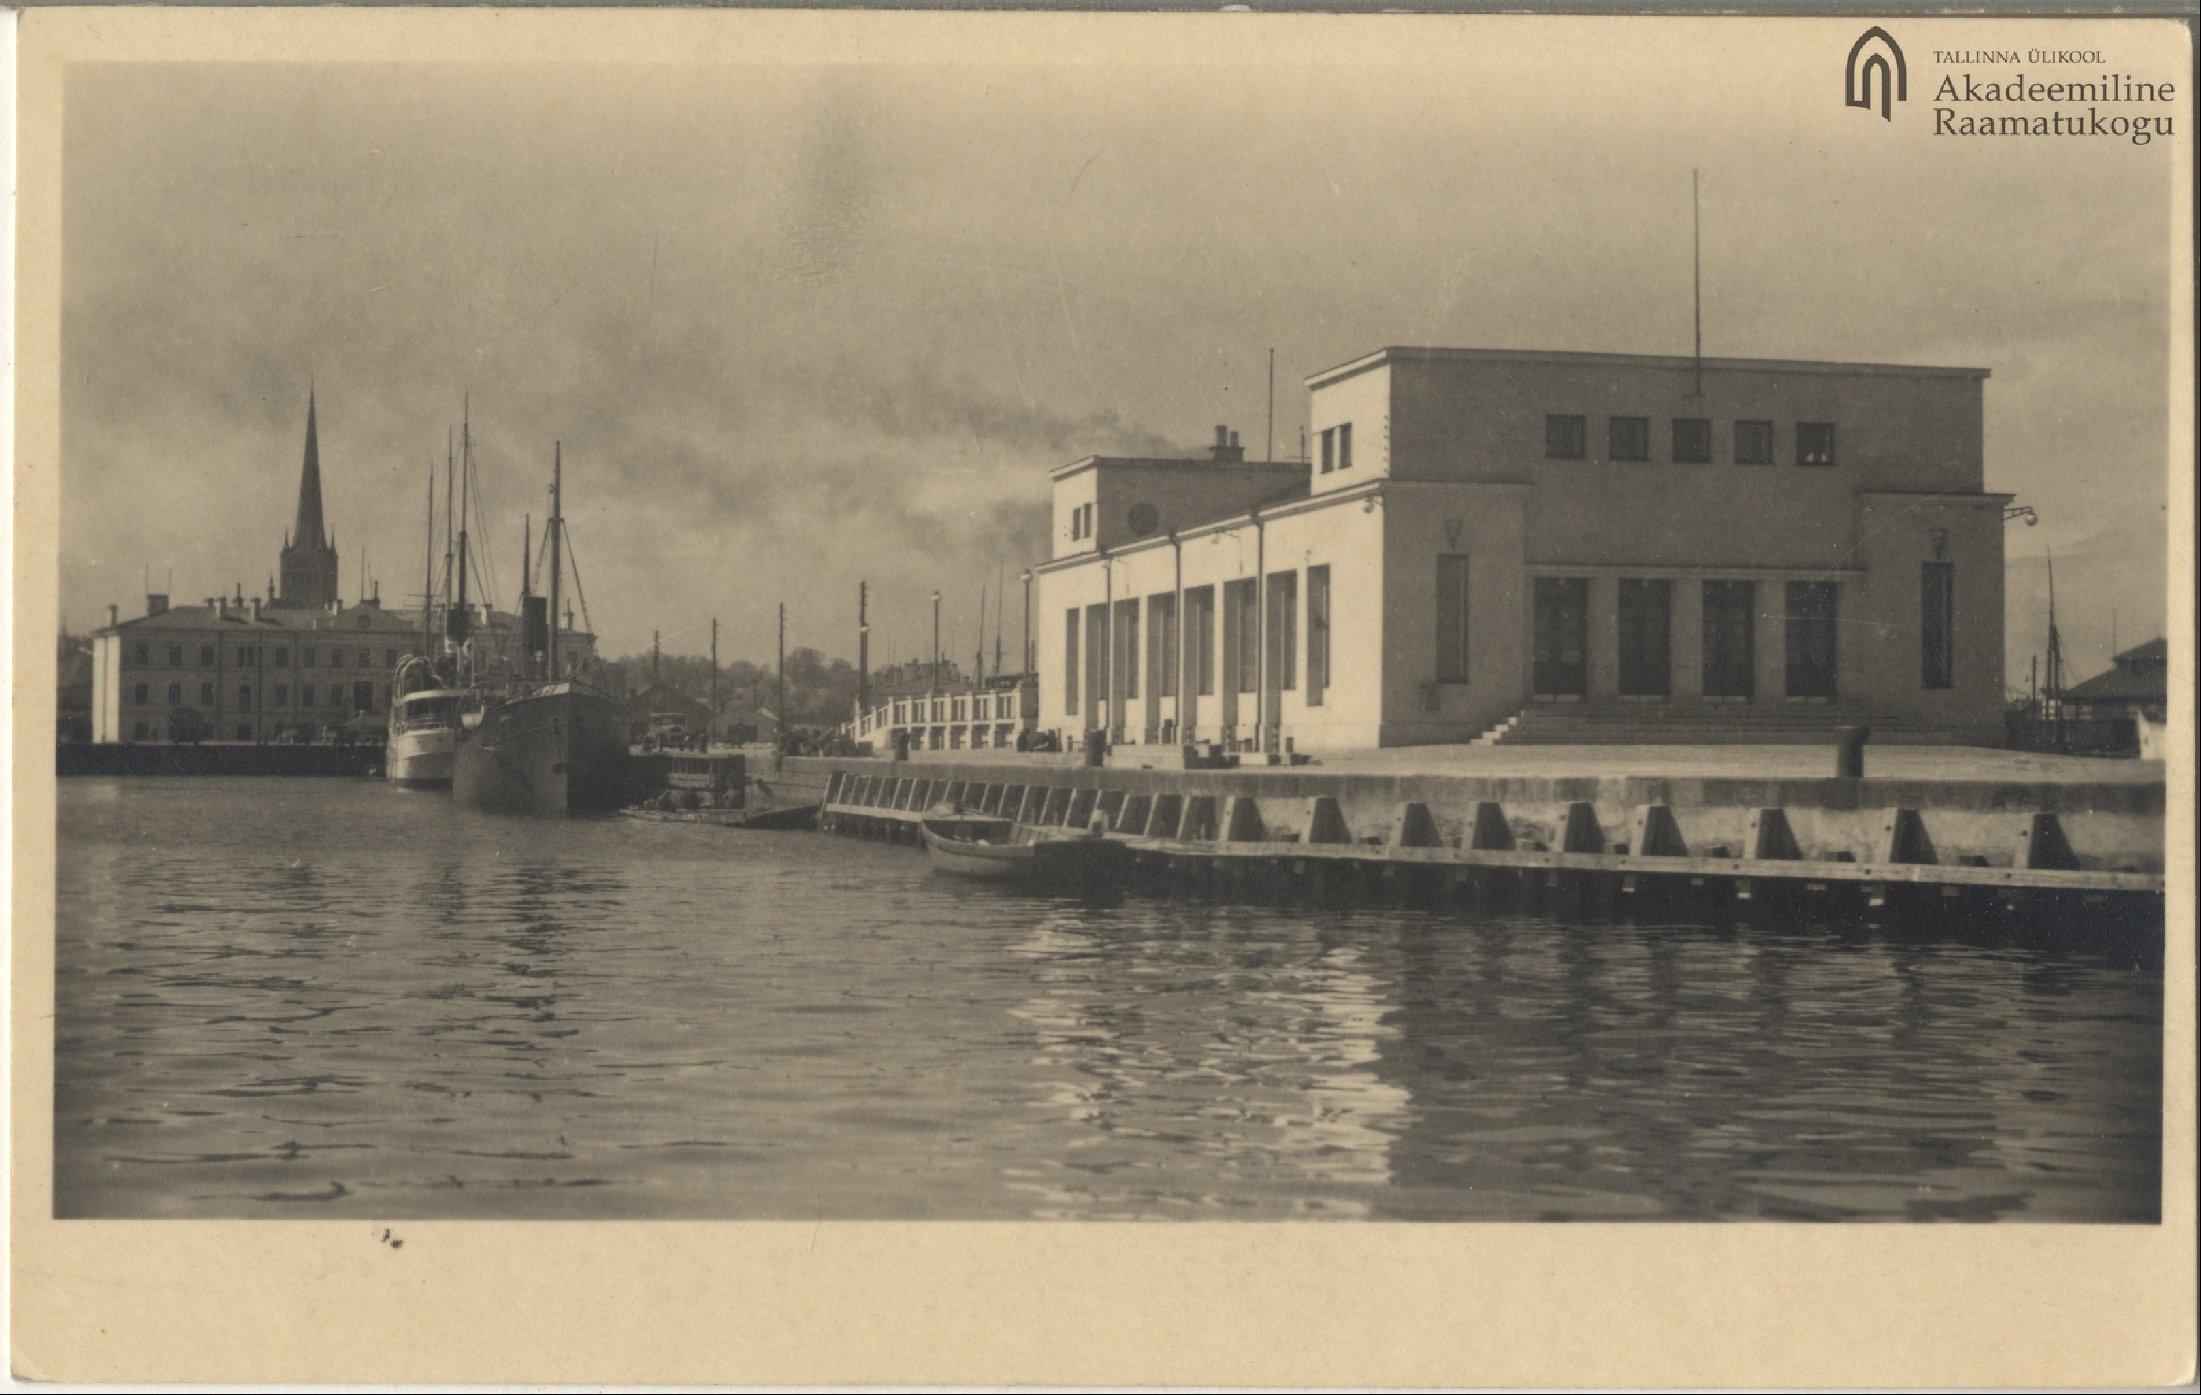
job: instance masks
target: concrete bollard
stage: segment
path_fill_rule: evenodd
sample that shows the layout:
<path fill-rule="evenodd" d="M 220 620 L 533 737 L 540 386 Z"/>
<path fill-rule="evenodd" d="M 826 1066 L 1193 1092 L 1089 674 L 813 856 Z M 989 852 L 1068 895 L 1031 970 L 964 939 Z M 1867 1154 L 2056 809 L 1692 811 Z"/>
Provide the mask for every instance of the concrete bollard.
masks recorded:
<path fill-rule="evenodd" d="M 1106 730 L 1096 728 L 1084 732 L 1083 763 L 1086 767 L 1098 768 L 1104 764 L 1108 745 Z"/>
<path fill-rule="evenodd" d="M 1836 774 L 1838 778 L 1861 778 L 1864 773 L 1864 747 L 1870 735 L 1870 726 L 1858 724 L 1841 728 L 1837 741 Z"/>

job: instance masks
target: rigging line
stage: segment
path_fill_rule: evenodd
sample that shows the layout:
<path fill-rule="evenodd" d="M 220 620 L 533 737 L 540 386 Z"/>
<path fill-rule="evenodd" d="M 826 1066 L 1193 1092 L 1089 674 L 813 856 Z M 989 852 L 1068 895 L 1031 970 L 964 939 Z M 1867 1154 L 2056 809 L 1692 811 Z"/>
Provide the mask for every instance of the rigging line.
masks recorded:
<path fill-rule="evenodd" d="M 583 622 L 588 628 L 587 632 L 593 634 L 593 622 L 589 612 L 576 555 L 570 540 L 563 527 L 563 519 L 560 523 L 561 537 L 564 543 L 564 555 L 571 566 L 577 595 L 580 601 Z M 552 616 L 552 623 L 557 624 L 557 618 Z"/>

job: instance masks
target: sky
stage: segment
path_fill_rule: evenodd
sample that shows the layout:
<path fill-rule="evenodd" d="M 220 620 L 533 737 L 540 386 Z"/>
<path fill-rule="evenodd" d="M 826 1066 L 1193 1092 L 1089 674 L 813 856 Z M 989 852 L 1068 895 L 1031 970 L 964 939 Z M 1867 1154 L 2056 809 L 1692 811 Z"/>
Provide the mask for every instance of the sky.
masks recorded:
<path fill-rule="evenodd" d="M 1006 576 L 1009 653 L 1019 644 L 1021 568 L 1044 556 L 1048 470 L 1087 453 L 1190 454 L 1227 422 L 1257 456 L 1265 446 L 1268 351 L 1275 349 L 1277 453 L 1298 453 L 1308 374 L 1389 343 L 1687 353 L 1691 326 L 1689 171 L 1702 169 L 1705 350 L 1710 354 L 1987 366 L 1987 484 L 2039 509 L 2041 525 L 2010 531 L 2010 673 L 2040 647 L 2049 549 L 2071 669 L 2081 677 L 2107 662 L 2112 609 L 2123 646 L 2161 631 L 2165 599 L 2170 146 L 1929 139 L 1917 100 L 1890 126 L 1835 99 L 1848 29 L 1738 65 L 1732 45 L 1648 63 L 1609 25 L 1535 47 L 1399 42 L 1384 57 L 1262 54 L 1224 38 L 1165 61 L 623 63 L 107 64 L 71 70 L 63 119 L 63 624 L 79 631 L 140 610 L 147 576 L 182 599 L 266 587 L 295 499 L 309 383 L 317 393 L 327 512 L 351 595 L 362 563 L 393 605 L 421 590 L 427 484 L 469 397 L 490 559 L 505 592 L 518 576 L 523 511 L 543 515 L 554 441 L 564 449 L 567 513 L 591 617 L 607 652 L 703 652 L 715 612 L 725 657 L 770 658 L 775 603 L 788 605 L 788 640 L 853 658 L 857 580 L 871 581 L 874 664 L 930 655 L 932 589 L 941 589 L 948 654 L 967 660 Z M 1911 38 L 1913 96 L 1938 78 Z"/>

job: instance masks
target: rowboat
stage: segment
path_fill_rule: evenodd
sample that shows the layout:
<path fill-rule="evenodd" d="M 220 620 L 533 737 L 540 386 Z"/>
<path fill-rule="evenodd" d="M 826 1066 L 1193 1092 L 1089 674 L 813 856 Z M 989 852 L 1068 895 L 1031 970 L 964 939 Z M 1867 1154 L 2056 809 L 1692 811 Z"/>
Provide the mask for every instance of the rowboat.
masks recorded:
<path fill-rule="evenodd" d="M 940 872 L 956 876 L 1071 888 L 1088 888 L 1119 876 L 1130 854 L 1126 846 L 1095 833 L 1054 835 L 1019 826 L 1010 820 L 968 815 L 927 816 L 920 825 L 933 867 Z"/>

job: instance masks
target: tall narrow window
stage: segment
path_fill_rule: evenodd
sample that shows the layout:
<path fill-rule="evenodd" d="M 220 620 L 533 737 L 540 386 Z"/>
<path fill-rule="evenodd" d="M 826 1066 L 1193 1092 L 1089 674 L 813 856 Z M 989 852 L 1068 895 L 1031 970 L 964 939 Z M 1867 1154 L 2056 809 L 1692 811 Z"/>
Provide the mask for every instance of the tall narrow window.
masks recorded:
<path fill-rule="evenodd" d="M 1703 692 L 1710 698 L 1751 698 L 1754 694 L 1754 669 L 1755 583 L 1747 580 L 1719 580 L 1703 582 Z"/>
<path fill-rule="evenodd" d="M 1085 658 L 1086 688 L 1086 714 L 1089 728 L 1101 726 L 1104 712 L 1103 705 L 1109 697 L 1108 679 L 1109 614 L 1106 605 L 1097 603 L 1086 607 Z"/>
<path fill-rule="evenodd" d="M 1185 622 L 1190 643 L 1189 663 L 1191 670 L 1188 676 L 1193 693 L 1200 696 L 1212 695 L 1216 692 L 1215 636 L 1215 592 L 1211 585 L 1186 590 L 1185 597 L 1186 614 Z"/>
<path fill-rule="evenodd" d="M 1617 416 L 1609 419 L 1609 457 L 1617 461 L 1643 461 L 1649 458 L 1649 423 L 1647 418 L 1635 416 Z"/>
<path fill-rule="evenodd" d="M 1469 681 L 1469 581 L 1467 556 L 1459 554 L 1441 554 L 1436 559 L 1434 610 L 1436 630 L 1435 634 L 1436 680 L 1441 683 L 1465 683 Z"/>
<path fill-rule="evenodd" d="M 1532 687 L 1537 696 L 1581 697 L 1586 693 L 1587 653 L 1588 580 L 1582 577 L 1537 577 L 1533 584 L 1533 613 Z"/>
<path fill-rule="evenodd" d="M 1672 420 L 1672 459 L 1674 463 L 1711 463 L 1711 424 L 1708 419 L 1692 418 L 1678 418 Z"/>
<path fill-rule="evenodd" d="M 1127 599 L 1116 604 L 1116 626 L 1113 641 L 1117 690 L 1124 699 L 1137 698 L 1139 690 L 1139 600 Z"/>
<path fill-rule="evenodd" d="M 1074 607 L 1067 610 L 1064 638 L 1065 658 L 1063 667 L 1064 711 L 1066 715 L 1075 715 L 1079 709 L 1079 691 L 1081 672 L 1079 649 L 1080 645 L 1080 612 Z"/>
<path fill-rule="evenodd" d="M 1926 561 L 1922 568 L 1921 659 L 1922 686 L 1928 689 L 1948 689 L 1954 686 L 1953 634 L 1955 615 L 1954 570 L 1952 562 Z"/>
<path fill-rule="evenodd" d="M 1836 464 L 1834 425 L 1826 423 L 1800 422 L 1797 426 L 1797 464 L 1805 466 L 1831 467 Z"/>
<path fill-rule="evenodd" d="M 1671 582 L 1664 579 L 1622 579 L 1618 588 L 1619 693 L 1627 697 L 1668 697 L 1671 691 Z"/>
<path fill-rule="evenodd" d="M 1336 428 L 1325 428 L 1319 433 L 1320 461 L 1319 469 L 1321 473 L 1331 473 L 1336 467 Z"/>
<path fill-rule="evenodd" d="M 1151 694 L 1158 698 L 1175 697 L 1177 692 L 1178 636 L 1176 599 L 1173 593 L 1158 593 L 1147 600 L 1148 620 L 1148 676 Z"/>
<path fill-rule="evenodd" d="M 1330 652 L 1331 608 L 1330 571 L 1328 564 L 1307 568 L 1307 604 L 1306 701 L 1309 706 L 1321 706 L 1328 683 Z"/>
<path fill-rule="evenodd" d="M 1232 691 L 1238 693 L 1254 693 L 1259 683 L 1259 652 L 1258 597 L 1255 580 L 1248 578 L 1227 583 L 1225 597 L 1226 611 L 1228 674 Z"/>
<path fill-rule="evenodd" d="M 1786 692 L 1791 697 L 1830 699 L 1835 696 L 1837 651 L 1837 596 L 1835 582 L 1788 582 L 1785 587 L 1786 613 Z"/>
<path fill-rule="evenodd" d="M 1341 471 L 1349 469 L 1353 466 L 1352 445 L 1352 423 L 1341 423 L 1337 428 L 1338 438 L 1338 463 L 1337 468 Z"/>
<path fill-rule="evenodd" d="M 1296 571 L 1270 574 L 1268 585 L 1267 623 L 1269 630 L 1269 665 L 1272 676 L 1271 685 L 1276 691 L 1289 691 L 1297 687 L 1297 600 L 1298 578 Z"/>
<path fill-rule="evenodd" d="M 1585 417 L 1577 415 L 1547 415 L 1546 422 L 1547 435 L 1546 450 L 1547 458 L 1576 460 L 1584 458 L 1586 447 Z"/>

